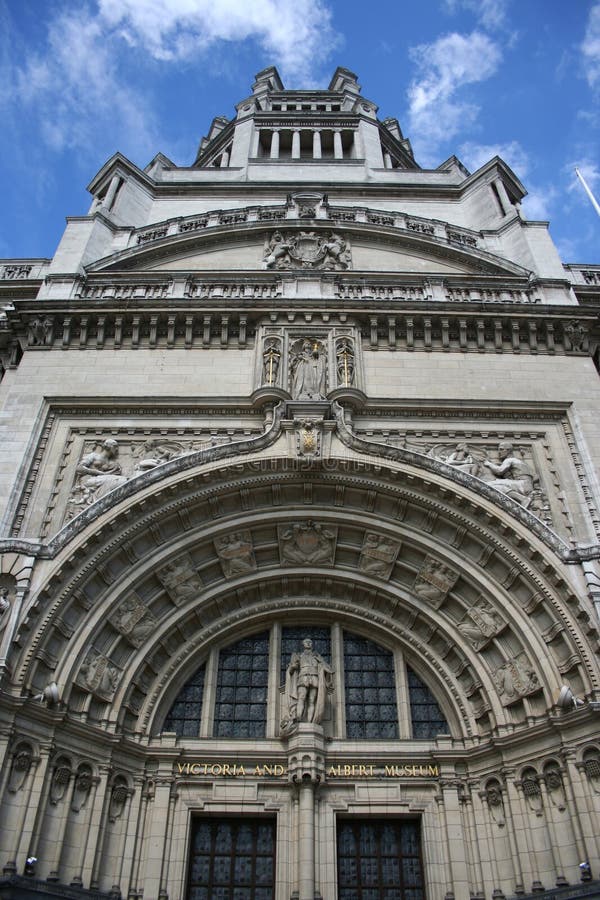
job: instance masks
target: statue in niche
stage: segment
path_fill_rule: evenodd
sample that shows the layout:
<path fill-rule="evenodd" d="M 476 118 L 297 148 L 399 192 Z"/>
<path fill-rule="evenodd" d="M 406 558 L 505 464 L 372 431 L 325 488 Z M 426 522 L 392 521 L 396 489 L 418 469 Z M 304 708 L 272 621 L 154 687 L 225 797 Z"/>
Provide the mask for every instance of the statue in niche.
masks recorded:
<path fill-rule="evenodd" d="M 491 816 L 495 823 L 502 828 L 505 824 L 505 816 L 501 785 L 495 781 L 491 781 L 486 786 L 484 794 Z"/>
<path fill-rule="evenodd" d="M 13 757 L 8 782 L 8 791 L 11 793 L 17 793 L 23 786 L 33 764 L 33 751 L 29 745 L 23 744 L 19 746 Z"/>
<path fill-rule="evenodd" d="M 75 506 L 88 506 L 126 482 L 127 478 L 122 473 L 122 469 L 118 459 L 119 449 L 117 440 L 107 439 L 96 445 L 94 450 L 84 455 L 76 469 L 78 481 L 74 491 L 75 495 L 69 502 Z"/>
<path fill-rule="evenodd" d="M 336 343 L 336 360 L 338 383 L 339 386 L 348 387 L 353 384 L 355 367 L 353 346 L 350 340 L 344 338 Z"/>
<path fill-rule="evenodd" d="M 292 358 L 291 368 L 292 386 L 292 397 L 296 400 L 324 400 L 326 391 L 326 359 L 322 345 L 316 341 L 304 340 Z"/>
<path fill-rule="evenodd" d="M 515 455 L 512 443 L 508 441 L 503 441 L 498 445 L 499 465 L 488 459 L 482 464 L 496 477 L 485 482 L 526 508 L 530 505 L 533 492 L 533 476 L 527 464 L 521 459 Z"/>
<path fill-rule="evenodd" d="M 273 385 L 277 383 L 281 357 L 280 342 L 276 339 L 272 338 L 266 340 L 264 344 L 263 359 L 263 371 L 262 380 L 263 384 Z"/>
<path fill-rule="evenodd" d="M 71 805 L 71 809 L 75 812 L 79 812 L 87 803 L 91 790 L 93 782 L 93 776 L 91 768 L 85 765 L 78 770 L 75 780 Z"/>
<path fill-rule="evenodd" d="M 282 719 L 281 726 L 282 733 L 289 733 L 300 721 L 319 725 L 323 719 L 328 695 L 333 692 L 333 669 L 314 649 L 310 637 L 302 641 L 302 651 L 293 653 L 286 671 L 285 694 L 286 713 Z"/>

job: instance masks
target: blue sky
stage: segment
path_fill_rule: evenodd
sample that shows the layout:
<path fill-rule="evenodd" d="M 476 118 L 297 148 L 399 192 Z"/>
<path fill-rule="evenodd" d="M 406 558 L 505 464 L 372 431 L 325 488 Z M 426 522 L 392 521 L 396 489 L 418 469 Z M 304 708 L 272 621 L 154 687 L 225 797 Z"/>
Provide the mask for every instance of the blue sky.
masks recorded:
<path fill-rule="evenodd" d="M 2 203 L 0 257 L 52 256 L 64 228 L 64 216 L 86 214 L 90 202 L 84 186 L 117 149 L 142 168 L 159 150 L 183 166 L 192 163 L 198 144 L 215 115 L 234 115 L 233 105 L 249 94 L 255 72 L 276 63 L 287 88 L 326 86 L 337 64 L 357 72 L 365 96 L 379 104 L 379 117 L 396 116 L 422 167 L 436 167 L 454 152 L 472 171 L 498 152 L 513 168 L 530 193 L 523 207 L 531 219 L 547 219 L 564 261 L 600 263 L 600 220 L 573 174 L 577 164 L 600 201 L 600 0 L 378 0 L 369 4 L 350 0 L 79 0 L 0 0 L 0 162 Z"/>

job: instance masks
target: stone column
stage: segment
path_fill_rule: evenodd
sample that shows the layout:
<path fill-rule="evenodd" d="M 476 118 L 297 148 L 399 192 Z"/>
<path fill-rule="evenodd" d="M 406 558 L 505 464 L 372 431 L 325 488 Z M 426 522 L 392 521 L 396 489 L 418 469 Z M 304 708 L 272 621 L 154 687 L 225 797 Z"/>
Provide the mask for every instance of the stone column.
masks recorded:
<path fill-rule="evenodd" d="M 114 175 L 110 183 L 105 196 L 102 204 L 105 209 L 110 210 L 114 201 L 117 190 L 121 179 L 118 175 Z"/>
<path fill-rule="evenodd" d="M 315 868 L 315 791 L 324 778 L 325 770 L 324 735 L 322 726 L 309 723 L 299 723 L 296 731 L 288 738 L 288 772 L 290 780 L 297 788 L 299 801 L 298 814 L 298 825 L 296 845 L 298 849 L 296 888 L 298 900 L 314 900 L 318 884 L 318 878 Z"/>
<path fill-rule="evenodd" d="M 226 150 L 221 154 L 220 167 L 228 167 L 229 165 L 229 152 L 230 151 Z"/>
<path fill-rule="evenodd" d="M 322 155 L 321 150 L 321 136 L 319 130 L 315 130 L 313 133 L 313 159 L 320 159 Z"/>
<path fill-rule="evenodd" d="M 392 168 L 392 160 L 390 155 L 388 152 L 384 152 L 384 166 L 387 170 Z"/>
<path fill-rule="evenodd" d="M 314 841 L 315 834 L 314 821 L 314 808 L 315 802 L 314 793 L 315 787 L 311 778 L 310 774 L 304 774 L 299 787 L 299 827 L 298 834 L 299 856 L 298 888 L 299 892 L 299 900 L 314 900 L 315 882 L 314 856 L 315 852 Z"/>
<path fill-rule="evenodd" d="M 448 889 L 457 900 L 470 900 L 469 880 L 465 846 L 465 836 L 463 832 L 459 801 L 460 782 L 441 779 L 440 784 L 443 801 L 443 807 L 448 850 L 450 882 Z"/>
<path fill-rule="evenodd" d="M 155 781 L 155 792 L 148 836 L 147 855 L 145 868 L 143 889 L 144 897 L 157 898 L 161 892 L 164 861 L 164 852 L 169 822 L 169 814 L 171 806 L 171 794 L 173 782 L 172 769 L 172 764 L 169 760 L 166 766 L 161 766 Z"/>
<path fill-rule="evenodd" d="M 273 130 L 271 139 L 270 156 L 271 159 L 279 159 L 279 130 Z"/>
<path fill-rule="evenodd" d="M 292 133 L 292 149 L 291 153 L 292 159 L 299 159 L 301 155 L 300 142 L 300 132 L 297 128 Z"/>
<path fill-rule="evenodd" d="M 333 133 L 334 151 L 334 155 L 335 159 L 343 159 L 343 150 L 341 132 L 338 128 Z"/>

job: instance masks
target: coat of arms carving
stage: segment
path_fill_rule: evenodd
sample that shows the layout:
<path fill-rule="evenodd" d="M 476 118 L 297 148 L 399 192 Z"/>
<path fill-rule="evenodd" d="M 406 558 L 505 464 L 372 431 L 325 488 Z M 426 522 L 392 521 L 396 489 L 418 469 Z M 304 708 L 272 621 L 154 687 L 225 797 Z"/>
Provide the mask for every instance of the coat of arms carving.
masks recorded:
<path fill-rule="evenodd" d="M 284 269 L 295 268 L 340 270 L 349 269 L 351 262 L 350 244 L 339 234 L 334 232 L 319 234 L 313 231 L 285 234 L 276 230 L 266 244 L 263 262 L 266 268 L 275 269 Z"/>

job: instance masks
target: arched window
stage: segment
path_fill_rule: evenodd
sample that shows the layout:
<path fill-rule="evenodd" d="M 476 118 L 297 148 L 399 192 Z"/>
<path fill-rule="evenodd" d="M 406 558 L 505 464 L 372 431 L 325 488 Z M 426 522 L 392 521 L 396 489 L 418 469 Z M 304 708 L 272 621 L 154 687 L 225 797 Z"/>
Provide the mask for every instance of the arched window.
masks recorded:
<path fill-rule="evenodd" d="M 170 731 L 187 738 L 210 737 L 240 739 L 274 738 L 293 727 L 295 719 L 289 709 L 286 677 L 292 658 L 297 660 L 308 637 L 312 650 L 326 664 L 328 691 L 319 721 L 328 737 L 362 740 L 432 739 L 450 731 L 446 718 L 431 690 L 411 668 L 405 665 L 400 649 L 393 652 L 365 636 L 343 630 L 340 625 L 313 626 L 283 625 L 275 622 L 269 631 L 253 635 L 211 652 L 207 660 L 179 692 L 164 721 L 162 731 Z M 304 721 L 309 720 L 311 704 L 308 700 L 303 708 Z M 399 701 L 404 712 L 399 720 Z"/>
<path fill-rule="evenodd" d="M 368 639 L 344 632 L 344 649 L 346 733 L 348 738 L 363 739 L 392 739 L 398 737 L 398 719 L 393 654 Z"/>
<path fill-rule="evenodd" d="M 243 640 L 221 651 L 219 655 L 219 661 L 213 732 L 215 737 L 231 737 L 240 738 L 265 736 L 269 653 L 269 634 L 266 632 Z"/>
<path fill-rule="evenodd" d="M 163 731 L 174 732 L 180 736 L 197 737 L 202 714 L 202 708 L 205 678 L 205 667 L 203 664 L 194 675 L 183 687 L 169 711 L 165 720 Z"/>
<path fill-rule="evenodd" d="M 407 678 L 411 713 L 412 735 L 414 739 L 429 739 L 434 738 L 439 734 L 448 734 L 449 730 L 447 722 L 435 698 L 428 687 L 411 668 L 407 666 Z"/>

